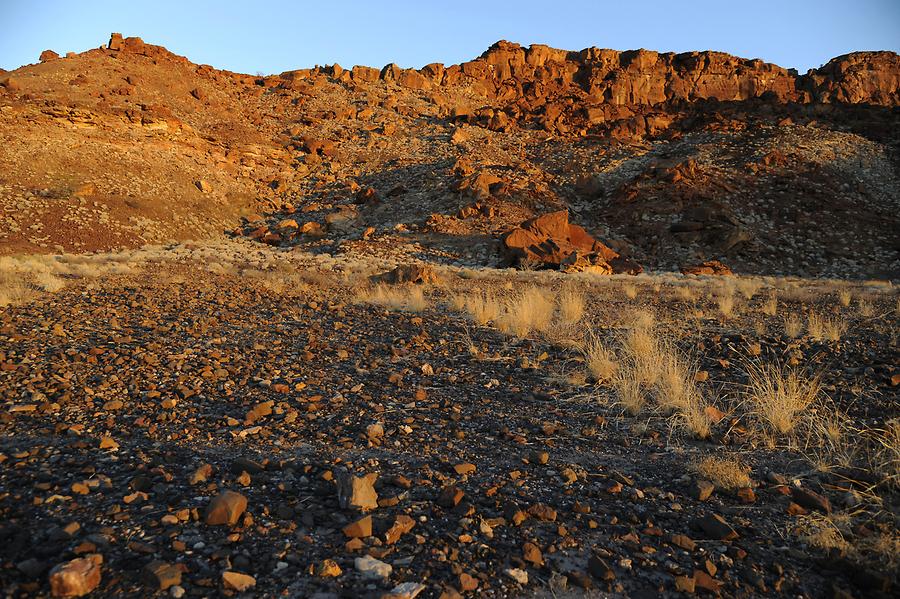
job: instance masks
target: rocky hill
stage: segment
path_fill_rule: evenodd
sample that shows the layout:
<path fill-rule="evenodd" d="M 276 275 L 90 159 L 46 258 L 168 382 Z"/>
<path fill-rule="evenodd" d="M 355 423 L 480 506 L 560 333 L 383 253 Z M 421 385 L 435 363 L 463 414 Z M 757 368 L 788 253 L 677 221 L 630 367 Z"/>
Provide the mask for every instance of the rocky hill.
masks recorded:
<path fill-rule="evenodd" d="M 843 55 L 804 75 L 775 65 L 714 52 L 672 54 L 590 48 L 577 52 L 499 42 L 475 60 L 452 66 L 433 64 L 419 69 L 325 66 L 262 77 L 232 73 L 193 63 L 160 47 L 114 34 L 106 46 L 79 54 L 42 53 L 41 62 L 1 74 L 0 85 L 0 252 L 83 252 L 226 234 L 245 235 L 273 245 L 300 245 L 331 254 L 398 256 L 462 265 L 498 265 L 508 262 L 501 238 L 527 218 L 565 208 L 571 221 L 623 256 L 650 269 L 667 270 L 710 259 L 720 259 L 738 272 L 857 277 L 896 277 L 900 267 L 898 238 L 900 57 L 887 51 Z"/>

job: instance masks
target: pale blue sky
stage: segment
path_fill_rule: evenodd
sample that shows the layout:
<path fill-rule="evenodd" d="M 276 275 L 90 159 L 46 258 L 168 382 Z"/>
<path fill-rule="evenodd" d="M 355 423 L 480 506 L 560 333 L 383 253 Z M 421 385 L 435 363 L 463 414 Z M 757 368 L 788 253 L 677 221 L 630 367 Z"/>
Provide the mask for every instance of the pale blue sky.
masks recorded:
<path fill-rule="evenodd" d="M 385 0 L 347 1 L 258 0 L 250 2 L 172 0 L 0 0 L 0 68 L 11 69 L 37 60 L 41 50 L 81 51 L 106 43 L 110 31 L 141 37 L 148 42 L 162 45 L 197 62 L 246 73 L 274 73 L 321 64 L 382 66 L 393 61 L 405 67 L 420 67 L 431 62 L 455 63 L 476 57 L 496 40 L 505 39 L 527 45 L 535 42 L 572 50 L 593 46 L 623 50 L 643 47 L 661 51 L 720 50 L 748 58 L 759 58 L 805 72 L 835 56 L 855 50 L 900 50 L 900 0 L 722 0 L 508 1 L 504 2 L 455 0 L 441 2 Z"/>

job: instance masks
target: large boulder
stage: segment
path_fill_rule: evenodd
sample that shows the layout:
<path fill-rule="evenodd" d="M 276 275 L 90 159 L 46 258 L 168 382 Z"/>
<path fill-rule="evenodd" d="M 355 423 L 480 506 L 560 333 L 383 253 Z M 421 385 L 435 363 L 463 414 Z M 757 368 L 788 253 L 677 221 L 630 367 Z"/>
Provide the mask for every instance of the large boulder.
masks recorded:
<path fill-rule="evenodd" d="M 568 272 L 591 271 L 603 274 L 616 274 L 620 273 L 637 274 L 643 270 L 640 266 L 624 258 L 612 249 L 594 238 L 582 227 L 568 222 L 568 210 L 561 210 L 525 221 L 518 227 L 505 234 L 502 241 L 507 260 L 514 265 L 527 265 L 545 268 L 554 268 Z"/>

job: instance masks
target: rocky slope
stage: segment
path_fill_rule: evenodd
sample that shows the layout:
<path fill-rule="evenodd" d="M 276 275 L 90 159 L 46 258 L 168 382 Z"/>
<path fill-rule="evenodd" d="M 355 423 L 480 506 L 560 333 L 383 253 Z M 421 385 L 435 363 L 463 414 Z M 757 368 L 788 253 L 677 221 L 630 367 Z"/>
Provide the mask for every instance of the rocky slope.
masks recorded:
<path fill-rule="evenodd" d="M 456 264 L 493 265 L 502 263 L 500 237 L 526 219 L 566 208 L 572 221 L 624 256 L 651 269 L 669 269 L 712 258 L 721 259 L 739 272 L 893 278 L 898 273 L 898 132 L 900 93 L 900 57 L 890 52 L 852 53 L 804 75 L 774 65 L 715 52 L 664 54 L 643 50 L 624 52 L 591 48 L 576 52 L 498 42 L 477 59 L 457 65 L 428 65 L 421 69 L 326 66 L 257 78 L 194 64 L 159 47 L 115 34 L 107 46 L 62 58 L 49 51 L 40 62 L 4 74 L 0 80 L 0 251 L 87 251 L 228 234 L 246 235 L 276 245 L 303 245 L 323 252 L 398 255 Z"/>

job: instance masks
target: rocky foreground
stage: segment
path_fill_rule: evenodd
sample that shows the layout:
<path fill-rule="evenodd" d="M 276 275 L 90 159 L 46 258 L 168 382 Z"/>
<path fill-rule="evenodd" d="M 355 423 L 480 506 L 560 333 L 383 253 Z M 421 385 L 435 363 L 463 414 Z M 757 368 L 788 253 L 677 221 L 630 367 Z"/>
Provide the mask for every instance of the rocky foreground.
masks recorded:
<path fill-rule="evenodd" d="M 368 277 L 381 271 L 358 261 L 271 250 L 245 243 L 240 246 L 190 246 L 120 257 L 44 261 L 59 287 L 0 310 L 0 582 L 9 597 L 117 596 L 474 597 L 568 596 L 889 597 L 897 589 L 897 388 L 897 297 L 893 287 L 777 280 L 735 282 L 728 296 L 721 281 L 691 277 L 613 277 L 443 269 L 429 273 L 426 285 L 372 286 Z M 707 400 L 704 429 L 657 405 L 649 388 L 646 404 L 628 405 L 620 387 L 586 371 L 585 341 L 600 339 L 613 348 L 627 331 L 647 329 L 694 356 L 697 391 Z M 799 412 L 794 431 L 778 435 L 743 403 L 748 367 L 754 360 L 790 364 L 822 382 L 816 401 Z M 461 308 L 466 298 L 511 297 L 533 284 L 560 299 L 575 290 L 585 299 L 583 314 L 561 302 L 549 327 L 516 335 Z M 809 313 L 836 324 L 837 339 L 814 328 Z"/>

